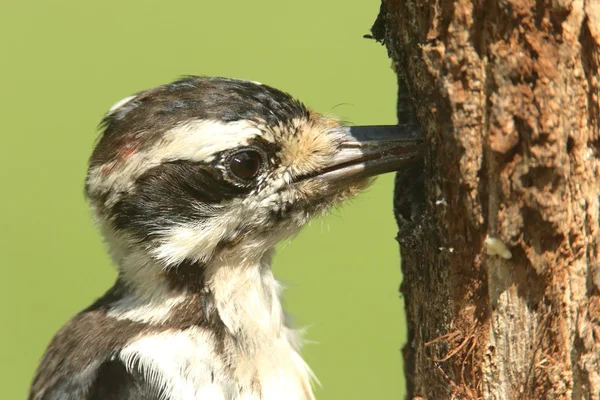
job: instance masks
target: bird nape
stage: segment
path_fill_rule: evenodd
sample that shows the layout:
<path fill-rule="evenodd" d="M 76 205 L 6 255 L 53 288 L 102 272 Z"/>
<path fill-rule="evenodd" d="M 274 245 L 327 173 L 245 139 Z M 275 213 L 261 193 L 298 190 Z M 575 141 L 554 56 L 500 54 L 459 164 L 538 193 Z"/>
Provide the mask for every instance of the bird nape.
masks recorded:
<path fill-rule="evenodd" d="M 190 77 L 127 97 L 111 108 L 101 123 L 102 133 L 89 162 L 85 191 L 98 226 L 104 236 L 119 274 L 115 285 L 102 297 L 67 323 L 52 340 L 36 372 L 29 398 L 33 400 L 161 399 L 165 400 L 210 399 L 313 400 L 311 385 L 313 375 L 299 354 L 300 336 L 286 324 L 279 297 L 281 289 L 270 268 L 275 243 L 296 233 L 309 219 L 352 196 L 368 185 L 374 175 L 394 171 L 422 160 L 422 143 L 417 127 L 348 127 L 310 110 L 288 94 L 259 83 L 222 78 Z"/>

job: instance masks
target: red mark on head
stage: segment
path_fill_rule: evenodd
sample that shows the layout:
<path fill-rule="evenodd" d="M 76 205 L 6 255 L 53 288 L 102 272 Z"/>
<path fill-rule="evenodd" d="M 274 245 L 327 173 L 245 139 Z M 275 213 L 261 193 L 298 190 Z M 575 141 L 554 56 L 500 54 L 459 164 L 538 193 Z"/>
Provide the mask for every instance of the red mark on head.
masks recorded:
<path fill-rule="evenodd" d="M 103 166 L 101 172 L 103 175 L 107 175 L 113 172 L 117 167 L 120 164 L 129 157 L 136 152 L 137 148 L 138 147 L 129 145 L 118 150 L 117 157 L 110 162 Z"/>
<path fill-rule="evenodd" d="M 129 146 L 121 150 L 120 158 L 127 158 L 133 154 L 137 149 L 138 148 L 131 146 Z"/>

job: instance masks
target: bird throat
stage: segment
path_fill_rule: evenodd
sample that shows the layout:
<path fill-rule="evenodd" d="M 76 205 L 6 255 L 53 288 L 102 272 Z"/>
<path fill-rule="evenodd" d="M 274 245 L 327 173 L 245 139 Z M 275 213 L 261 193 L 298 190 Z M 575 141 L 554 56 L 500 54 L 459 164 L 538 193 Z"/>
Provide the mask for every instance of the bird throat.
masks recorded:
<path fill-rule="evenodd" d="M 280 399 L 282 393 L 288 393 L 287 398 L 313 400 L 310 382 L 312 373 L 299 354 L 299 334 L 285 325 L 284 314 L 279 297 L 281 289 L 271 270 L 271 252 L 267 252 L 261 259 L 250 262 L 246 259 L 231 257 L 214 258 L 210 263 L 204 264 L 195 262 L 183 263 L 166 270 L 157 269 L 152 274 L 161 278 L 154 280 L 153 287 L 140 287 L 142 281 L 137 282 L 137 292 L 134 285 L 121 283 L 119 295 L 110 299 L 108 314 L 118 320 L 145 326 L 141 331 L 147 332 L 136 342 L 126 347 L 121 357 L 125 360 L 136 359 L 150 368 L 156 368 L 159 382 L 180 379 L 177 373 L 163 369 L 160 365 L 170 365 L 171 358 L 159 361 L 156 357 L 155 346 L 144 343 L 160 343 L 167 356 L 185 360 L 193 372 L 199 368 L 206 358 L 198 359 L 198 354 L 207 354 L 212 364 L 222 366 L 223 371 L 217 374 L 224 379 L 231 380 L 231 384 L 247 391 L 261 393 L 263 399 Z M 121 265 L 122 269 L 133 267 Z M 191 371 L 188 376 L 194 376 Z"/>
<path fill-rule="evenodd" d="M 231 335 L 242 346 L 248 350 L 258 349 L 263 341 L 268 342 L 285 334 L 284 314 L 279 297 L 281 289 L 271 270 L 272 251 L 268 251 L 259 259 L 253 260 L 243 257 L 236 257 L 233 252 L 221 257 L 214 257 L 207 263 L 196 261 L 184 261 L 176 265 L 165 268 L 153 262 L 145 262 L 141 265 L 132 265 L 131 261 L 140 261 L 140 257 L 128 257 L 120 264 L 121 278 L 129 289 L 127 293 L 111 307 L 110 314 L 118 318 L 124 318 L 140 322 L 163 325 L 170 321 L 186 319 L 203 328 L 214 330 L 217 335 Z"/>

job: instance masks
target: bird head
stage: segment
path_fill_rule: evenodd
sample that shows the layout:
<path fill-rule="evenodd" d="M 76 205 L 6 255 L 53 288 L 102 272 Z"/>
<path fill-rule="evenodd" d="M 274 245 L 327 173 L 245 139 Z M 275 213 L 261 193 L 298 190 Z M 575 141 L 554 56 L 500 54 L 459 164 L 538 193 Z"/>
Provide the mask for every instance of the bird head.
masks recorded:
<path fill-rule="evenodd" d="M 256 260 L 282 239 L 296 233 L 312 217 L 349 198 L 367 186 L 374 175 L 395 170 L 420 156 L 420 141 L 394 137 L 370 137 L 310 110 L 286 93 L 259 83 L 221 78 L 190 77 L 125 98 L 110 109 L 102 123 L 103 130 L 91 157 L 86 182 L 86 193 L 97 221 L 120 265 L 125 257 L 146 257 L 166 269 L 186 262 L 209 263 L 212 259 L 233 256 Z"/>

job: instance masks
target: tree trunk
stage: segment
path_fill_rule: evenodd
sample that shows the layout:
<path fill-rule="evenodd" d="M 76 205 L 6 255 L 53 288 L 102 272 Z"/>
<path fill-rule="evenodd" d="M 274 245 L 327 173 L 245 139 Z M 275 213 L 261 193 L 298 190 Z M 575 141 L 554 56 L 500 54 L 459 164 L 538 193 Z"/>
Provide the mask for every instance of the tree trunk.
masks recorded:
<path fill-rule="evenodd" d="M 414 113 L 422 126 L 427 144 L 424 180 L 418 180 L 422 168 L 398 175 L 394 203 L 401 247 L 409 340 L 403 351 L 409 398 L 446 399 L 600 399 L 600 235 L 599 220 L 600 168 L 600 102 L 600 0 L 384 0 L 372 34 L 386 45 L 399 78 L 399 119 L 404 122 Z"/>

